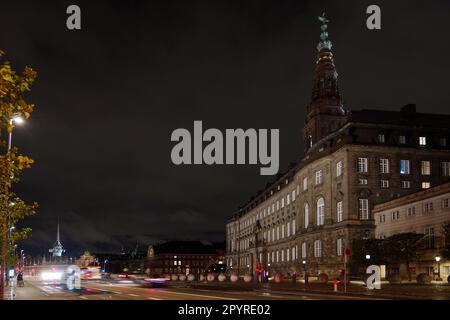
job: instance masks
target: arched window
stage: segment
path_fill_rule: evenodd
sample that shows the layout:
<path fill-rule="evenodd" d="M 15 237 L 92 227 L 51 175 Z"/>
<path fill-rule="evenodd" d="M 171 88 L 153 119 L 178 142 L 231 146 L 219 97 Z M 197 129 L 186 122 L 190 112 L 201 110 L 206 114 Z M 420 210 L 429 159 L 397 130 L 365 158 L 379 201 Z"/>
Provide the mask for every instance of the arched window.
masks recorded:
<path fill-rule="evenodd" d="M 317 257 L 322 257 L 322 244 L 321 240 L 318 240 L 314 241 L 314 257 L 319 258 Z"/>
<path fill-rule="evenodd" d="M 324 213 L 324 200 L 321 196 L 317 201 L 317 225 L 323 225 L 324 223 L 325 218 Z"/>
<path fill-rule="evenodd" d="M 305 203 L 304 210 L 304 227 L 307 228 L 308 228 L 309 224 L 309 207 L 308 203 Z"/>

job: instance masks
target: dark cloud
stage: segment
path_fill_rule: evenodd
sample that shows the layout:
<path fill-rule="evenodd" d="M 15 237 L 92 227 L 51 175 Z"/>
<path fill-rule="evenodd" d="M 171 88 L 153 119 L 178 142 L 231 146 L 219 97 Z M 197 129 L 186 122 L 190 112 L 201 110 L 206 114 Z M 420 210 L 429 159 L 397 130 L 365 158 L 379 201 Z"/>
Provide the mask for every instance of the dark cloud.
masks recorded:
<path fill-rule="evenodd" d="M 39 215 L 24 222 L 34 228 L 33 237 L 26 244 L 35 252 L 47 250 L 54 240 L 57 217 L 61 218 L 63 242 L 74 255 L 85 249 L 120 250 L 122 244 L 151 242 L 174 238 L 209 240 L 223 240 L 226 219 L 244 202 L 270 179 L 259 176 L 259 166 L 208 167 L 204 166 L 177 167 L 170 163 L 170 134 L 175 128 L 184 127 L 192 130 L 193 120 L 203 120 L 204 127 L 229 128 L 280 128 L 280 157 L 282 170 L 302 156 L 301 134 L 305 107 L 309 100 L 319 27 L 316 16 L 326 10 L 331 21 L 329 29 L 343 93 L 348 108 L 364 108 L 397 109 L 407 103 L 417 103 L 419 111 L 448 113 L 450 98 L 446 90 L 449 67 L 444 54 L 449 51 L 448 1 L 433 1 L 433 5 L 408 1 L 377 1 L 382 9 L 382 31 L 370 31 L 365 28 L 366 8 L 372 1 L 255 1 L 75 1 L 82 8 L 83 30 L 71 33 L 65 27 L 67 1 L 21 1 L 3 0 L 0 12 L 0 46 L 18 69 L 29 64 L 39 72 L 39 78 L 29 98 L 38 107 L 27 125 L 15 131 L 14 143 L 36 160 L 35 168 L 25 173 L 17 190 L 23 197 L 40 203 Z"/>

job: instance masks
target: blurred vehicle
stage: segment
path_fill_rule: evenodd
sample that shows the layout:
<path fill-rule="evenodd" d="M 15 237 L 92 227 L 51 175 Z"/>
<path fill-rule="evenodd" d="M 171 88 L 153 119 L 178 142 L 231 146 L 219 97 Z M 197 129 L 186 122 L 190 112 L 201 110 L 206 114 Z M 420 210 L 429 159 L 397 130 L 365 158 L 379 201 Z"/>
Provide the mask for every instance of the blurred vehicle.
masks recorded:
<path fill-rule="evenodd" d="M 136 279 L 136 276 L 134 274 L 122 273 L 118 275 L 116 278 L 116 282 L 117 281 L 121 283 L 134 283 Z"/>
<path fill-rule="evenodd" d="M 99 266 L 83 266 L 81 267 L 80 268 L 80 279 L 85 280 L 91 280 L 100 279 L 102 278 L 102 274 Z"/>
<path fill-rule="evenodd" d="M 167 284 L 170 279 L 170 277 L 168 276 L 164 276 L 156 274 L 154 274 L 152 275 L 146 276 L 144 279 L 143 285 L 149 287 L 162 287 L 167 286 Z"/>

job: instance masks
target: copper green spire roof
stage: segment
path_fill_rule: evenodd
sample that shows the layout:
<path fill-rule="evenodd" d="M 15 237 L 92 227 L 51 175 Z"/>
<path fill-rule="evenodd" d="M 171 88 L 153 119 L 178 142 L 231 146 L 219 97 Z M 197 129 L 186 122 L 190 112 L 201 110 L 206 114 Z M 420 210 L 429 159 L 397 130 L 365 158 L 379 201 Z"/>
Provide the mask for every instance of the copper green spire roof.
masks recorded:
<path fill-rule="evenodd" d="M 321 23 L 321 31 L 320 38 L 321 40 L 317 46 L 317 50 L 320 52 L 322 49 L 326 49 L 331 50 L 332 46 L 332 44 L 330 40 L 328 40 L 327 23 L 330 21 L 325 17 L 325 13 L 323 13 L 322 16 L 319 16 L 318 19 Z"/>

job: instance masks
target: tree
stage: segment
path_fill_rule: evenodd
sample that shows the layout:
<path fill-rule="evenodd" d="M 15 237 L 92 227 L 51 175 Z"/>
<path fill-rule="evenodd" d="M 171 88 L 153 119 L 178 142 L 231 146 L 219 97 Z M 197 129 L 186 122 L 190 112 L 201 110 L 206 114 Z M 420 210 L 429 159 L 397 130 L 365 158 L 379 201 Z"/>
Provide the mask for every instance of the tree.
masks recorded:
<path fill-rule="evenodd" d="M 410 263 L 418 259 L 418 252 L 423 246 L 423 239 L 424 235 L 410 232 L 408 233 L 402 233 L 396 234 L 390 237 L 385 240 L 383 245 L 386 259 L 389 264 L 398 264 L 405 263 L 407 269 L 409 282 L 412 278 L 410 267 Z"/>
<path fill-rule="evenodd" d="M 445 259 L 449 260 L 450 258 L 450 223 L 449 223 L 442 225 L 442 229 L 444 241 L 443 246 L 441 252 L 441 256 Z"/>
<path fill-rule="evenodd" d="M 4 278 L 8 254 L 8 243 L 11 241 L 18 241 L 27 237 L 32 230 L 28 228 L 17 230 L 11 235 L 10 228 L 27 216 L 35 214 L 36 203 L 29 205 L 19 198 L 12 190 L 12 185 L 18 182 L 21 173 L 24 169 L 32 167 L 33 160 L 23 155 L 19 154 L 18 148 L 10 146 L 8 142 L 14 126 L 12 119 L 19 116 L 25 118 L 29 118 L 34 109 L 34 105 L 27 103 L 24 96 L 28 92 L 37 75 L 33 69 L 26 67 L 21 74 L 17 74 L 11 67 L 10 62 L 3 60 L 4 52 L 0 50 L 0 148 L 5 151 L 0 154 L 0 229 L 1 251 L 0 299 L 4 298 Z"/>
<path fill-rule="evenodd" d="M 365 239 L 357 239 L 352 242 L 352 250 L 351 259 L 350 263 L 352 264 L 353 268 L 358 269 L 361 267 L 367 267 L 367 263 L 380 265 L 385 263 L 384 256 L 384 251 L 383 240 L 371 238 Z M 370 255 L 370 259 L 369 261 L 366 259 L 366 255 Z"/>

